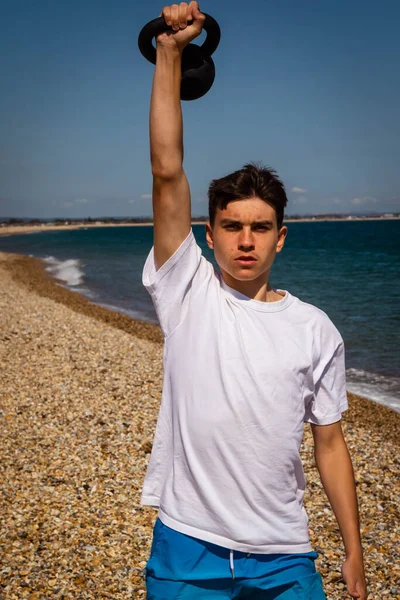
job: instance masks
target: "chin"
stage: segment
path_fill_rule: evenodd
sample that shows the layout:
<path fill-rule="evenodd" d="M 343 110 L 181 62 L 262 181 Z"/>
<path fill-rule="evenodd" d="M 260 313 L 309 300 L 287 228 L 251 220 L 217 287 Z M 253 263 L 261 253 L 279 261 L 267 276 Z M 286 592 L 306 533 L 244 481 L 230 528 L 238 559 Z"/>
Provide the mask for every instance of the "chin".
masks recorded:
<path fill-rule="evenodd" d="M 252 281 L 256 279 L 262 274 L 253 268 L 248 268 L 241 266 L 235 269 L 229 270 L 225 269 L 225 272 L 231 277 L 239 281 Z"/>
<path fill-rule="evenodd" d="M 253 273 L 247 273 L 249 274 L 243 273 L 239 274 L 234 275 L 236 276 L 232 276 L 239 281 L 245 282 L 246 281 L 253 281 L 257 279 L 258 279 L 259 276 Z"/>

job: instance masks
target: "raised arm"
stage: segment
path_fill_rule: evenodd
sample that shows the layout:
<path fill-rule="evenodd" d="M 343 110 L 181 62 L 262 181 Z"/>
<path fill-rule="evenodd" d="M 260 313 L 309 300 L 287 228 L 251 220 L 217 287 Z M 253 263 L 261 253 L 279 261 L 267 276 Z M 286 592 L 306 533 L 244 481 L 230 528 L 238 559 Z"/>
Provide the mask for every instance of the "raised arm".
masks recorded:
<path fill-rule="evenodd" d="M 165 7 L 162 13 L 167 24 L 172 26 L 174 31 L 162 34 L 157 37 L 157 61 L 154 75 L 150 113 L 150 143 L 153 180 L 154 248 L 156 266 L 158 270 L 177 249 L 188 235 L 191 227 L 191 212 L 190 189 L 183 167 L 183 123 L 180 96 L 181 68 L 181 59 L 183 48 L 201 33 L 205 17 L 200 13 L 197 1 L 189 4 L 183 3 Z M 188 21 L 194 21 L 188 26 Z"/>

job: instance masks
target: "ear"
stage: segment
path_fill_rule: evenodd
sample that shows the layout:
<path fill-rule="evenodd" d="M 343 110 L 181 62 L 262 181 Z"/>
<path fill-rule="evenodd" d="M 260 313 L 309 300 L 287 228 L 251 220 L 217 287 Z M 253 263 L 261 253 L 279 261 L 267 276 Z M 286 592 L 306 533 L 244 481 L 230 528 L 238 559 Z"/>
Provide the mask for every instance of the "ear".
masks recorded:
<path fill-rule="evenodd" d="M 288 230 L 286 226 L 282 226 L 278 233 L 278 239 L 276 248 L 276 252 L 280 252 L 283 249 Z"/>
<path fill-rule="evenodd" d="M 206 240 L 207 244 L 210 249 L 214 249 L 213 236 L 213 234 L 211 226 L 209 221 L 207 221 L 206 226 Z"/>

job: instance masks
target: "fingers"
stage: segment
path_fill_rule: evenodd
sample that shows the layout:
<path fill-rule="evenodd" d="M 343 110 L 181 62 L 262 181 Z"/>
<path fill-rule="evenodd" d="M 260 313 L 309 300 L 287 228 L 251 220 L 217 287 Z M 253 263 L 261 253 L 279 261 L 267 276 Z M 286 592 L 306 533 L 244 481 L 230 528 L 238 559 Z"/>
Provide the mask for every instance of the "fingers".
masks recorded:
<path fill-rule="evenodd" d="M 204 15 L 201 13 L 198 2 L 196 1 L 192 1 L 189 6 L 189 10 L 191 14 L 193 19 L 200 19 L 204 18 Z"/>
<path fill-rule="evenodd" d="M 179 7 L 179 27 L 184 30 L 187 26 L 187 21 L 189 20 L 188 15 L 188 7 L 187 3 L 181 3 Z"/>
<path fill-rule="evenodd" d="M 192 1 L 189 6 L 189 10 L 191 14 L 191 17 L 193 21 L 193 25 L 198 34 L 201 33 L 204 23 L 204 22 L 206 18 L 204 14 L 200 12 L 199 6 L 197 1 Z"/>
<path fill-rule="evenodd" d="M 169 6 L 167 6 L 163 8 L 162 15 L 163 16 L 165 21 L 168 26 L 171 26 L 172 23 L 171 18 L 171 7 Z"/>
<path fill-rule="evenodd" d="M 167 25 L 171 26 L 174 31 L 186 28 L 187 24 L 187 15 L 188 7 L 187 3 L 181 3 L 180 5 L 176 4 L 164 7 L 162 13 Z"/>
<path fill-rule="evenodd" d="M 361 581 L 357 579 L 356 580 L 351 582 L 347 584 L 349 594 L 353 598 L 361 600 L 366 600 L 367 598 L 367 593 L 365 584 Z"/>
<path fill-rule="evenodd" d="M 180 5 L 176 4 L 164 7 L 162 14 L 167 24 L 175 31 L 186 28 L 189 21 L 198 20 L 198 19 L 203 20 L 205 16 L 199 11 L 198 1 L 193 1 L 188 4 L 185 2 L 180 3 Z"/>
<path fill-rule="evenodd" d="M 171 24 L 174 31 L 180 30 L 179 29 L 179 7 L 176 3 L 171 6 L 171 19 L 172 23 Z"/>

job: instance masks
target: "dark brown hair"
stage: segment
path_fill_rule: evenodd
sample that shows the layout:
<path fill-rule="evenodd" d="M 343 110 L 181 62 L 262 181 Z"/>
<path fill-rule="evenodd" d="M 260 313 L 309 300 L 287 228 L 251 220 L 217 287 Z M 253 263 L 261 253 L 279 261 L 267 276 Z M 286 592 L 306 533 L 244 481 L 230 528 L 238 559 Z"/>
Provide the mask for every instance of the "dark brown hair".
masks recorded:
<path fill-rule="evenodd" d="M 275 170 L 267 168 L 258 163 L 251 163 L 246 165 L 240 170 L 211 182 L 208 192 L 209 204 L 209 218 L 211 227 L 213 227 L 217 208 L 223 210 L 227 207 L 228 203 L 235 200 L 245 199 L 253 197 L 257 197 L 273 206 L 276 212 L 278 230 L 282 227 L 284 213 L 284 209 L 287 203 L 287 198 L 285 189 Z"/>

